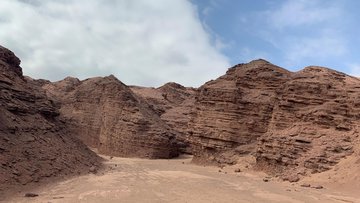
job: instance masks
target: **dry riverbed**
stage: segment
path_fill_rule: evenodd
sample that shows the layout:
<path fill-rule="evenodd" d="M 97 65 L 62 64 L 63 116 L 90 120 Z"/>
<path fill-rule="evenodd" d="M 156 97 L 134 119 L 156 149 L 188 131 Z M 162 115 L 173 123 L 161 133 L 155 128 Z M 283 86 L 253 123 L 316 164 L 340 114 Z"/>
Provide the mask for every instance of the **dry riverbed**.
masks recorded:
<path fill-rule="evenodd" d="M 52 183 L 29 192 L 40 195 L 36 197 L 24 197 L 24 193 L 19 193 L 9 201 L 12 202 L 38 202 L 53 203 L 64 202 L 75 203 L 82 202 L 86 203 L 137 202 L 228 202 L 283 202 L 283 203 L 294 202 L 360 202 L 356 197 L 343 195 L 339 192 L 326 187 L 322 189 L 316 189 L 309 187 L 301 187 L 300 183 L 294 184 L 279 181 L 270 178 L 266 178 L 266 174 L 248 171 L 242 172 L 235 172 L 236 166 L 228 167 L 221 169 L 217 167 L 207 167 L 195 165 L 190 163 L 192 157 L 185 157 L 169 160 L 152 160 L 121 158 L 113 157 L 115 158 L 104 157 L 108 159 L 106 163 L 107 170 L 96 173 L 70 179 L 65 181 Z"/>

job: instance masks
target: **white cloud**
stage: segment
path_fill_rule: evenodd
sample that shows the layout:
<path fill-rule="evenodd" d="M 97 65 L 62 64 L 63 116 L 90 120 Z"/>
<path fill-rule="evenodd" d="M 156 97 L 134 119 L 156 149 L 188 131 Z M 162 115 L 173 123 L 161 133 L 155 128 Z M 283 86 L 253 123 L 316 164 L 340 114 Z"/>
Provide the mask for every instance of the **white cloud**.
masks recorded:
<path fill-rule="evenodd" d="M 169 81 L 173 81 L 188 85 L 197 86 L 224 73 L 229 66 L 228 59 L 222 55 L 218 49 L 210 43 L 210 36 L 204 29 L 197 15 L 197 11 L 189 1 L 183 0 L 159 0 L 155 1 L 143 0 L 109 0 L 105 1 L 89 0 L 56 0 L 52 1 L 18 0 L 2 0 L 0 6 L 0 34 L 1 44 L 13 50 L 22 60 L 22 65 L 24 73 L 36 78 L 44 78 L 54 80 L 59 80 L 69 75 L 82 78 L 113 74 L 127 84 L 148 85 L 157 86 Z"/>
<path fill-rule="evenodd" d="M 336 4 L 324 5 L 324 2 L 317 0 L 299 0 L 295 1 L 291 0 L 286 0 L 278 9 L 268 12 L 268 19 L 270 24 L 278 29 L 282 29 L 288 27 L 294 27 L 308 25 L 312 25 L 321 23 L 328 22 L 337 18 L 341 15 L 342 11 Z"/>
<path fill-rule="evenodd" d="M 295 1 L 291 0 L 287 0 L 276 7 L 272 7 L 261 13 L 260 17 L 267 19 L 263 25 L 264 28 L 258 31 L 259 35 L 281 53 L 283 64 L 287 66 L 297 66 L 305 61 L 323 61 L 330 58 L 341 57 L 348 53 L 348 44 L 345 35 L 342 31 L 342 23 L 340 16 L 344 17 L 344 9 L 340 1 L 316 0 L 301 0 Z"/>
<path fill-rule="evenodd" d="M 305 38 L 307 37 L 299 38 L 294 38 L 286 42 L 286 46 L 287 48 L 285 53 L 285 59 L 291 64 L 300 62 L 301 60 L 314 59 L 323 59 L 331 57 L 338 57 L 344 55 L 347 51 L 346 42 L 341 38 L 336 36 L 332 36 L 329 34 L 324 34 L 317 37 L 313 37 Z"/>

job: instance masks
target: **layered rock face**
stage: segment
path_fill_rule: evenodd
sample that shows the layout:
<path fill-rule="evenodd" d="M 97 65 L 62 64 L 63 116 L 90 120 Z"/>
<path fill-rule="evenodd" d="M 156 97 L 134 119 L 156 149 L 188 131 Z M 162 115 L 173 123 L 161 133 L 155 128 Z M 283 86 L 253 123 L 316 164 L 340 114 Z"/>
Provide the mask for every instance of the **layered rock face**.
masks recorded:
<path fill-rule="evenodd" d="M 275 103 L 273 113 L 268 130 L 259 140 L 256 155 L 258 165 L 274 171 L 284 174 L 283 178 L 291 181 L 295 181 L 301 176 L 328 170 L 339 162 L 340 159 L 353 153 L 354 141 L 358 139 L 359 113 L 360 80 L 356 78 L 325 68 L 317 67 L 308 67 L 300 71 L 292 74 L 291 78 L 288 82 L 284 83 L 278 96 L 278 102 Z"/>
<path fill-rule="evenodd" d="M 189 130 L 188 126 L 191 116 L 191 112 L 195 99 L 196 89 L 192 88 L 187 88 L 175 83 L 168 83 L 158 88 L 152 88 L 133 86 L 131 88 L 134 93 L 139 97 L 143 98 L 150 106 L 171 129 L 173 129 L 176 134 L 176 138 L 178 142 L 182 143 L 181 148 L 181 153 L 192 153 L 191 145 L 188 141 L 188 134 Z"/>
<path fill-rule="evenodd" d="M 256 60 L 246 64 L 240 64 L 229 69 L 225 75 L 207 83 L 197 89 L 184 87 L 175 83 L 168 83 L 158 88 L 150 88 L 133 86 L 128 87 L 113 76 L 92 78 L 81 81 L 70 77 L 58 82 L 52 82 L 23 77 L 19 59 L 11 52 L 1 47 L 0 56 L 0 111 L 0 155 L 0 172 L 6 176 L 0 176 L 0 189 L 5 185 L 27 184 L 38 181 L 43 177 L 56 176 L 82 171 L 90 166 L 98 164 L 98 158 L 73 136 L 80 138 L 87 145 L 98 149 L 100 153 L 116 156 L 150 158 L 170 158 L 182 153 L 193 153 L 195 163 L 214 164 L 235 164 L 241 156 L 250 155 L 255 156 L 257 168 L 280 175 L 285 180 L 296 181 L 302 176 L 329 170 L 343 158 L 360 151 L 359 143 L 360 97 L 360 80 L 356 78 L 322 67 L 308 67 L 298 72 L 290 72 L 263 60 Z"/>
<path fill-rule="evenodd" d="M 359 108 L 358 103 L 360 83 L 359 79 L 326 68 L 316 67 L 308 67 L 301 71 L 292 73 L 262 60 L 257 60 L 246 64 L 241 64 L 232 68 L 223 76 L 200 87 L 195 102 L 192 119 L 189 123 L 190 131 L 188 138 L 189 142 L 194 146 L 194 162 L 200 162 L 221 164 L 226 163 L 234 164 L 243 154 L 253 154 L 256 158 L 258 168 L 279 174 L 286 180 L 295 181 L 302 176 L 327 170 L 338 163 L 343 158 L 353 153 L 354 141 L 358 140 Z"/>
<path fill-rule="evenodd" d="M 254 151 L 257 138 L 263 135 L 267 130 L 273 111 L 273 106 L 277 99 L 277 92 L 282 84 L 289 80 L 291 73 L 262 60 L 258 60 L 247 64 L 241 64 L 229 69 L 225 75 L 200 87 L 196 99 L 192 120 L 190 122 L 190 131 L 188 138 L 194 147 L 194 161 L 199 162 L 228 163 L 235 163 L 237 159 L 237 155 L 248 154 Z"/>
<path fill-rule="evenodd" d="M 91 166 L 100 166 L 100 158 L 77 139 L 72 136 L 67 131 L 63 122 L 58 119 L 59 112 L 53 102 L 47 98 L 44 91 L 23 77 L 19 59 L 12 52 L 5 48 L 0 46 L 0 155 L 0 200 L 3 193 L 21 185 L 28 185 L 34 182 L 38 182 L 50 177 L 62 177 L 62 176 L 87 172 Z"/>
<path fill-rule="evenodd" d="M 50 97 L 59 102 L 61 115 L 68 124 L 72 132 L 78 135 L 87 145 L 98 148 L 99 152 L 109 155 L 128 157 L 155 158 L 170 158 L 178 155 L 179 153 L 174 131 L 167 126 L 145 100 L 135 95 L 128 87 L 113 76 L 87 79 L 83 81 L 73 78 L 67 78 L 61 81 L 53 83 L 47 83 L 42 86 L 47 92 Z"/>

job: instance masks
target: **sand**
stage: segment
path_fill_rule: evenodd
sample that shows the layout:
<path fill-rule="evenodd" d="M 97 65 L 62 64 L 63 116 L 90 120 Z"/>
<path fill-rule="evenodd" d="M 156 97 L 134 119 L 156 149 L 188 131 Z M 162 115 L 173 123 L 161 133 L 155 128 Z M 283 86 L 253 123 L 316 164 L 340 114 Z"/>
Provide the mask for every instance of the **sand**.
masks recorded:
<path fill-rule="evenodd" d="M 111 159 L 107 156 L 108 161 L 106 163 L 107 169 L 96 174 L 91 174 L 70 179 L 60 182 L 55 182 L 31 191 L 24 191 L 18 194 L 6 202 L 41 202 L 50 203 L 64 202 L 75 203 L 79 202 L 94 203 L 98 202 L 102 203 L 121 202 L 190 202 L 241 202 L 292 202 L 296 203 L 305 202 L 360 202 L 360 196 L 356 197 L 356 193 L 344 195 L 341 191 L 326 187 L 323 189 L 319 189 L 301 187 L 299 183 L 293 184 L 272 179 L 268 182 L 262 181 L 267 175 L 263 173 L 250 171 L 234 173 L 235 166 L 228 167 L 221 169 L 217 167 L 202 166 L 191 164 L 191 157 L 187 156 L 176 159 L 166 160 L 147 160 L 141 159 L 119 158 L 115 157 Z M 32 192 L 38 194 L 38 197 L 24 197 L 25 192 Z"/>

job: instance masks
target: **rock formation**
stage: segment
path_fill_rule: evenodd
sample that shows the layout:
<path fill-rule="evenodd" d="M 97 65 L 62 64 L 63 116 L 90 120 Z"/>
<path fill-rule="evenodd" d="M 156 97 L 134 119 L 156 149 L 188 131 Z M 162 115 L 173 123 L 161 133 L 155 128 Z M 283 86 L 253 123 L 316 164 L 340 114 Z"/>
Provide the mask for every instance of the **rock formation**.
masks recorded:
<path fill-rule="evenodd" d="M 98 148 L 99 152 L 108 155 L 128 157 L 155 158 L 170 158 L 178 155 L 179 151 L 175 137 L 175 133 L 159 116 L 149 105 L 144 99 L 139 97 L 132 92 L 130 88 L 111 75 L 107 77 L 100 77 L 88 79 L 83 81 L 69 77 L 61 81 L 53 83 L 48 82 L 44 83 L 42 87 L 46 90 L 48 95 L 59 103 L 61 115 L 68 124 L 71 132 L 79 136 L 80 139 L 89 146 Z"/>
<path fill-rule="evenodd" d="M 192 153 L 191 147 L 187 137 L 189 129 L 188 126 L 191 116 L 191 112 L 195 99 L 196 88 L 187 88 L 175 83 L 168 83 L 158 88 L 152 88 L 133 86 L 131 88 L 134 93 L 145 100 L 155 112 L 159 115 L 161 119 L 165 121 L 168 126 L 176 132 L 176 137 L 179 143 L 182 143 L 181 149 L 182 153 Z"/>
<path fill-rule="evenodd" d="M 187 88 L 175 83 L 168 83 L 158 88 L 127 86 L 113 76 L 92 78 L 81 81 L 70 77 L 54 83 L 44 80 L 35 80 L 23 76 L 19 59 L 10 51 L 1 47 L 0 56 L 0 110 L 0 155 L 0 172 L 7 175 L 0 176 L 0 190 L 4 185 L 25 184 L 38 181 L 43 177 L 63 175 L 75 171 L 81 172 L 85 168 L 98 163 L 98 158 L 76 139 L 71 135 L 78 137 L 87 145 L 98 149 L 100 153 L 116 156 L 150 158 L 172 158 L 181 153 L 193 153 L 195 163 L 210 164 L 236 164 L 240 157 L 250 155 L 256 157 L 256 168 L 282 176 L 283 180 L 296 181 L 303 176 L 329 170 L 344 158 L 360 152 L 359 142 L 360 106 L 360 79 L 326 68 L 311 66 L 297 72 L 291 72 L 260 59 L 246 64 L 239 64 L 229 69 L 225 75 L 208 82 L 199 88 Z"/>
<path fill-rule="evenodd" d="M 0 46 L 0 155 L 0 200 L 4 193 L 23 185 L 25 186 L 52 177 L 59 177 L 86 172 L 92 166 L 100 166 L 100 158 L 77 139 L 73 137 L 69 134 L 62 121 L 58 119 L 59 112 L 53 102 L 47 98 L 45 92 L 30 81 L 23 77 L 19 59 L 12 52 L 5 48 Z"/>
<path fill-rule="evenodd" d="M 281 175 L 284 180 L 296 181 L 302 176 L 327 170 L 338 163 L 340 159 L 353 153 L 353 146 L 352 141 L 357 138 L 360 106 L 358 102 L 360 83 L 359 79 L 323 67 L 308 67 L 301 71 L 293 73 L 273 65 L 263 60 L 258 60 L 245 64 L 241 64 L 232 68 L 223 76 L 200 87 L 197 95 L 192 118 L 189 125 L 191 131 L 188 138 L 194 149 L 194 162 L 200 162 L 221 164 L 226 163 L 236 163 L 238 157 L 248 153 L 256 156 L 258 168 Z"/>
<path fill-rule="evenodd" d="M 248 154 L 254 151 L 257 138 L 263 135 L 267 130 L 273 111 L 273 105 L 276 100 L 279 87 L 281 85 L 289 79 L 291 73 L 262 60 L 258 60 L 247 64 L 241 64 L 229 69 L 225 75 L 200 87 L 197 95 L 190 127 L 191 131 L 188 137 L 194 148 L 194 162 L 210 162 L 218 164 L 229 163 L 235 163 L 238 155 Z"/>
<path fill-rule="evenodd" d="M 318 67 L 308 67 L 291 75 L 291 79 L 282 85 L 278 94 L 278 100 L 274 105 L 272 117 L 267 131 L 258 141 L 258 147 L 256 152 L 257 162 L 260 167 L 284 174 L 283 179 L 294 181 L 298 180 L 301 176 L 328 170 L 335 165 L 343 158 L 353 153 L 354 142 L 357 138 L 359 130 L 359 123 L 360 104 L 358 100 L 360 91 L 360 80 L 356 78 L 326 68 Z"/>

